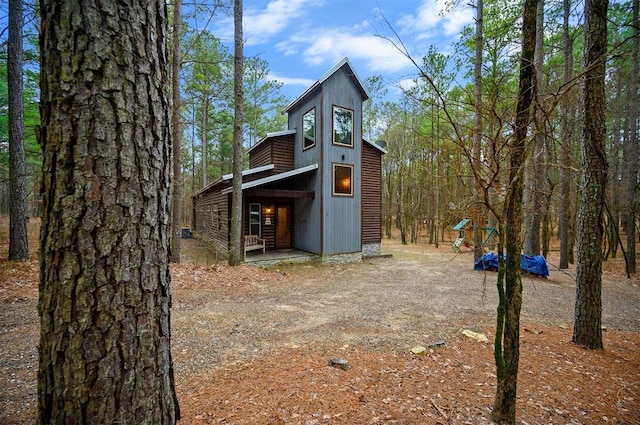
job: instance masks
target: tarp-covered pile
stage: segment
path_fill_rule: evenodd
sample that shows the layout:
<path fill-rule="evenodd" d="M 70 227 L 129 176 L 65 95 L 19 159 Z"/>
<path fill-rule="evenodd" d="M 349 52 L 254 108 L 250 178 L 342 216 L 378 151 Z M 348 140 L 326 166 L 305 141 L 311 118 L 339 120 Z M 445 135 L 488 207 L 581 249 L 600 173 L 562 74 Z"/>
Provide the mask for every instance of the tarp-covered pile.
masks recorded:
<path fill-rule="evenodd" d="M 538 276 L 545 277 L 549 276 L 548 266 L 545 259 L 542 255 L 535 256 L 523 255 L 521 257 L 521 266 L 522 270 L 533 275 Z M 474 269 L 477 270 L 491 270 L 496 271 L 498 268 L 498 254 L 491 252 L 485 254 L 475 262 Z"/>

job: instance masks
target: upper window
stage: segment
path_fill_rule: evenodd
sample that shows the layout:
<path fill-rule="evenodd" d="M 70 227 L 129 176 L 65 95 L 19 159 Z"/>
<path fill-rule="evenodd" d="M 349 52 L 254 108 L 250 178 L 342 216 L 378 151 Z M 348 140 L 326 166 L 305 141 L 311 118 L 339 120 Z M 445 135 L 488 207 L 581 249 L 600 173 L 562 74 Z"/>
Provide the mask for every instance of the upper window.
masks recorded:
<path fill-rule="evenodd" d="M 249 206 L 250 211 L 249 224 L 249 234 L 254 235 L 261 236 L 261 204 L 257 203 L 251 203 Z"/>
<path fill-rule="evenodd" d="M 352 177 L 353 173 L 353 166 L 344 164 L 333 164 L 333 194 L 337 196 L 353 196 L 353 181 Z"/>
<path fill-rule="evenodd" d="M 303 149 L 309 148 L 315 145 L 316 135 L 315 109 L 315 108 L 314 108 L 303 115 L 303 138 L 304 136 L 303 145 Z"/>
<path fill-rule="evenodd" d="M 353 111 L 348 109 L 337 106 L 333 106 L 333 143 L 335 144 L 353 147 Z"/>

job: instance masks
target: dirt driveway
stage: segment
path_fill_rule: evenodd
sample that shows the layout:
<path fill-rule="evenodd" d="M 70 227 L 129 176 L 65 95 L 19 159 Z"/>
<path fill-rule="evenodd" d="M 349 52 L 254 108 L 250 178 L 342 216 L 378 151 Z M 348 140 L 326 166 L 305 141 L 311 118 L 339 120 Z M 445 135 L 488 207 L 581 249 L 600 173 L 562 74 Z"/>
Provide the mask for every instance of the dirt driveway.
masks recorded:
<path fill-rule="evenodd" d="M 185 263 L 174 270 L 174 298 L 173 323 L 176 336 L 189 340 L 198 341 L 199 324 L 209 333 L 211 326 L 228 332 L 220 349 L 215 339 L 209 340 L 211 350 L 204 350 L 230 359 L 242 352 L 255 352 L 273 347 L 293 347 L 309 344 L 356 344 L 360 345 L 395 344 L 403 345 L 447 338 L 449 332 L 457 332 L 462 325 L 472 328 L 484 328 L 487 321 L 493 326 L 495 308 L 497 304 L 496 273 L 472 271 L 472 253 L 453 254 L 446 246 L 440 249 L 387 243 L 384 248 L 393 257 L 368 260 L 360 264 L 331 265 L 284 265 L 264 271 L 243 265 L 240 279 L 223 266 L 195 267 Z M 575 296 L 575 283 L 572 270 L 565 272 L 552 270 L 549 279 L 524 276 L 522 321 L 564 327 L 572 325 Z M 640 289 L 624 279 L 609 279 L 603 283 L 603 327 L 636 331 L 640 328 Z M 186 326 L 194 321 L 194 316 L 198 317 L 195 328 Z"/>
<path fill-rule="evenodd" d="M 368 260 L 360 264 L 334 265 L 282 265 L 265 270 L 249 266 L 233 268 L 214 262 L 195 241 L 185 241 L 183 263 L 172 267 L 172 342 L 178 394 L 185 423 L 265 424 L 378 423 L 488 423 L 495 383 L 491 344 L 468 340 L 459 335 L 462 328 L 482 332 L 492 338 L 496 302 L 495 273 L 472 271 L 472 253 L 452 254 L 448 247 L 406 246 L 387 241 L 383 249 L 393 257 Z M 640 291 L 637 278 L 632 282 L 608 272 L 603 285 L 603 324 L 607 329 L 604 354 L 588 352 L 569 344 L 575 292 L 572 274 L 553 270 L 549 279 L 524 277 L 521 379 L 519 390 L 519 415 L 524 423 L 632 423 L 640 409 L 640 354 Z M 3 293 L 20 292 L 13 302 L 0 303 L 0 424 L 32 423 L 34 418 L 38 328 L 36 272 L 31 282 L 2 286 Z M 353 367 L 346 371 L 327 366 L 328 359 L 335 356 L 347 358 Z M 408 352 L 414 345 L 434 346 L 441 341 L 447 345 L 428 349 L 427 356 L 417 357 Z"/>

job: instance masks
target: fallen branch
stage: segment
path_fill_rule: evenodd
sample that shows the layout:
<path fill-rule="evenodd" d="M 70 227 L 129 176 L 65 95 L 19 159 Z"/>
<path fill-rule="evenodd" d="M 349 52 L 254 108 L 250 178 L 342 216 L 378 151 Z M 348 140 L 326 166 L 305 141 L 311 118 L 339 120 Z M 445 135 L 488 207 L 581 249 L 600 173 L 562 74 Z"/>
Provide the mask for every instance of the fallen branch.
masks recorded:
<path fill-rule="evenodd" d="M 430 399 L 431 402 L 436 409 L 443 417 L 447 422 L 448 423 L 449 423 L 449 419 L 446 413 L 438 406 L 434 400 L 435 399 Z"/>

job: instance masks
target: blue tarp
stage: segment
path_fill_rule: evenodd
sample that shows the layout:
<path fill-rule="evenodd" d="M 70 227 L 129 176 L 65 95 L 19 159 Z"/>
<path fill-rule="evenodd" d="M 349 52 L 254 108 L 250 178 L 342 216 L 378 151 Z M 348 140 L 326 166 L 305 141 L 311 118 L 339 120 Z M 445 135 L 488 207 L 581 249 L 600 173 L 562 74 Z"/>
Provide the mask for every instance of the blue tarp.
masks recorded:
<path fill-rule="evenodd" d="M 538 276 L 546 277 L 550 275 L 546 261 L 542 255 L 535 256 L 521 255 L 521 264 L 522 270 L 531 274 Z M 496 253 L 491 252 L 485 254 L 475 262 L 474 270 L 498 270 L 498 257 Z"/>

